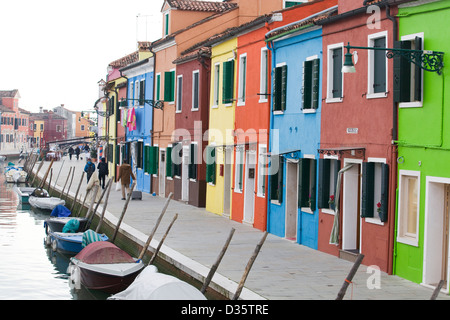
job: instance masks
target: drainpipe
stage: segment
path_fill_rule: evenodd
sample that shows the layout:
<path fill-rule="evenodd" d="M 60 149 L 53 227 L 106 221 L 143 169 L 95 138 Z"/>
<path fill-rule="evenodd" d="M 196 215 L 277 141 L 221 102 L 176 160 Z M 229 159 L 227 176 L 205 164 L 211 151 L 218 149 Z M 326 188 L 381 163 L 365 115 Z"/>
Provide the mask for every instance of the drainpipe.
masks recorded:
<path fill-rule="evenodd" d="M 156 88 L 156 54 L 153 50 L 152 44 L 151 46 L 150 44 L 149 50 L 152 54 L 153 58 L 153 85 L 152 96 L 153 100 L 156 100 L 156 96 L 155 92 Z M 150 132 L 149 131 L 150 137 L 150 146 L 152 146 L 153 148 L 154 138 L 154 121 L 155 123 L 154 116 L 154 108 L 152 108 L 152 126 Z M 154 190 L 153 183 L 153 179 L 151 175 L 150 178 L 150 194 L 152 194 Z M 167 153 L 166 155 L 166 160 L 167 158 Z M 164 119 L 163 117 L 163 121 L 164 123 Z M 158 179 L 159 181 L 159 177 L 158 175 Z M 158 157 L 159 159 L 159 154 Z"/>

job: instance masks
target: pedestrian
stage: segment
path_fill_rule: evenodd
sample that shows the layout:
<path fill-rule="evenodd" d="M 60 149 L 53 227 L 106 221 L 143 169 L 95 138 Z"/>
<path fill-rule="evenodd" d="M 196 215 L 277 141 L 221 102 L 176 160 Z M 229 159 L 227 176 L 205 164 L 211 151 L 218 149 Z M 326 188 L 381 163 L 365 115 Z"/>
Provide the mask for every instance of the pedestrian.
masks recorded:
<path fill-rule="evenodd" d="M 79 146 L 77 146 L 75 150 L 75 155 L 76 153 L 77 160 L 79 160 L 80 150 Z"/>
<path fill-rule="evenodd" d="M 68 151 L 69 155 L 69 158 L 71 161 L 72 157 L 73 153 L 74 155 L 74 150 L 72 146 L 71 145 Z"/>
<path fill-rule="evenodd" d="M 105 177 L 109 174 L 108 165 L 106 162 L 104 157 L 102 157 L 100 162 L 97 167 L 98 171 L 99 181 L 100 179 L 100 184 L 102 187 L 102 189 L 105 189 Z"/>
<path fill-rule="evenodd" d="M 130 177 L 134 180 L 136 179 L 134 174 L 133 174 L 131 166 L 128 164 L 126 160 L 123 160 L 123 164 L 119 167 L 119 170 L 118 181 L 121 181 L 122 193 L 122 200 L 125 200 L 125 188 L 127 192 L 127 194 L 129 194 L 130 190 L 130 181 L 131 183 Z"/>
<path fill-rule="evenodd" d="M 89 180 L 94 172 L 95 172 L 95 165 L 92 163 L 91 158 L 87 158 L 87 162 L 83 171 L 87 173 L 87 182 L 89 182 Z"/>

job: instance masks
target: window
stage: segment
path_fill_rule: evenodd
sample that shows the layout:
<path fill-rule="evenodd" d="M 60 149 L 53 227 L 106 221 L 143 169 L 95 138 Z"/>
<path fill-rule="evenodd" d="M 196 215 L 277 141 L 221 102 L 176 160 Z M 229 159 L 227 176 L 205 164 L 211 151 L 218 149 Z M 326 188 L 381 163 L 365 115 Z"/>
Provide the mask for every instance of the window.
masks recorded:
<path fill-rule="evenodd" d="M 44 130 L 44 124 L 40 124 L 40 129 L 41 131 Z"/>
<path fill-rule="evenodd" d="M 172 146 L 171 154 L 172 168 L 171 170 L 172 176 L 181 177 L 182 173 L 182 156 L 183 150 L 182 145 L 179 141 L 178 143 L 174 143 Z"/>
<path fill-rule="evenodd" d="M 134 84 L 134 94 L 132 98 L 134 99 L 132 105 L 137 106 L 139 105 L 140 88 L 139 81 L 136 81 Z"/>
<path fill-rule="evenodd" d="M 159 147 L 157 146 L 151 146 L 147 145 L 143 147 L 145 149 L 143 150 L 144 156 L 144 172 L 148 173 L 149 174 L 158 174 L 159 158 Z M 140 145 L 141 149 L 142 147 L 142 142 Z M 142 165 L 141 163 L 141 167 L 142 169 Z M 141 151 L 142 153 L 142 148 Z"/>
<path fill-rule="evenodd" d="M 230 61 L 223 62 L 223 72 L 222 93 L 222 103 L 225 104 L 230 104 L 233 102 L 234 82 L 234 60 L 228 60 Z"/>
<path fill-rule="evenodd" d="M 258 166 L 257 195 L 263 197 L 265 196 L 265 189 L 266 175 L 267 151 L 267 146 L 265 145 L 259 145 L 258 160 Z"/>
<path fill-rule="evenodd" d="M 139 92 L 138 97 L 139 101 L 139 105 L 144 106 L 145 102 L 145 79 L 142 79 L 139 83 Z"/>
<path fill-rule="evenodd" d="M 177 76 L 177 90 L 176 111 L 178 113 L 182 111 L 182 99 L 183 81 L 183 77 L 184 76 L 181 75 Z"/>
<path fill-rule="evenodd" d="M 193 71 L 192 86 L 192 110 L 198 110 L 199 106 L 199 72 L 200 71 L 197 70 Z"/>
<path fill-rule="evenodd" d="M 190 179 L 197 179 L 197 144 L 195 143 L 191 143 L 190 148 L 190 161 L 188 171 L 189 169 L 189 173 L 188 175 Z"/>
<path fill-rule="evenodd" d="M 400 103 L 398 107 L 421 107 L 423 99 L 423 70 L 418 66 L 409 61 L 405 58 L 400 56 L 394 56 L 394 101 Z M 394 42 L 394 48 L 418 50 L 423 50 L 423 33 L 415 34 L 401 37 L 401 41 Z"/>
<path fill-rule="evenodd" d="M 235 176 L 235 180 L 234 191 L 237 192 L 242 192 L 243 187 L 243 183 L 244 155 L 245 149 L 241 146 L 237 146 L 236 149 L 236 155 Z"/>
<path fill-rule="evenodd" d="M 161 75 L 159 72 L 156 76 L 156 100 L 160 100 L 161 83 Z"/>
<path fill-rule="evenodd" d="M 268 100 L 268 73 L 269 69 L 268 60 L 268 51 L 266 47 L 262 47 L 264 48 L 261 48 L 261 54 L 260 75 L 260 97 L 259 102 L 267 102 Z"/>
<path fill-rule="evenodd" d="M 243 105 L 245 104 L 246 92 L 246 76 L 247 58 L 247 54 L 241 54 L 239 60 L 239 75 L 238 96 L 238 105 Z"/>
<path fill-rule="evenodd" d="M 387 164 L 378 162 L 364 162 L 362 168 L 362 192 L 361 215 L 362 218 L 374 218 L 376 221 L 387 222 L 388 206 L 388 181 L 389 170 Z"/>
<path fill-rule="evenodd" d="M 343 43 L 331 45 L 328 46 L 328 60 L 327 83 L 327 102 L 338 102 L 342 101 L 343 91 L 343 76 L 342 72 L 343 58 Z"/>
<path fill-rule="evenodd" d="M 167 36 L 169 33 L 169 13 L 165 13 L 164 16 L 164 36 Z"/>
<path fill-rule="evenodd" d="M 164 72 L 164 100 L 170 102 L 174 102 L 175 94 L 174 95 L 175 87 L 175 71 Z"/>
<path fill-rule="evenodd" d="M 332 158 L 327 158 L 323 159 L 319 159 L 318 162 L 319 169 L 318 186 L 318 191 L 317 202 L 318 208 L 323 209 L 330 209 L 334 210 L 334 202 L 336 197 L 335 193 L 338 175 L 340 168 L 340 160 Z"/>
<path fill-rule="evenodd" d="M 136 144 L 136 154 L 137 152 L 136 159 L 137 157 L 136 166 L 137 168 L 142 169 L 143 167 L 143 166 L 144 146 L 143 141 L 137 141 Z"/>
<path fill-rule="evenodd" d="M 209 146 L 205 148 L 206 156 L 205 154 L 206 162 L 206 182 L 215 185 L 216 179 L 216 163 L 215 150 L 215 146 Z"/>
<path fill-rule="evenodd" d="M 387 67 L 387 59 L 385 50 L 368 50 L 368 91 L 367 98 L 372 98 L 385 97 L 387 92 L 387 76 L 388 72 Z M 387 38 L 387 32 L 385 31 L 373 35 L 369 35 L 368 44 L 369 47 L 380 48 L 386 48 Z"/>
<path fill-rule="evenodd" d="M 284 3 L 284 8 L 288 8 L 294 6 L 308 1 L 309 0 L 299 1 L 289 1 L 285 0 Z"/>
<path fill-rule="evenodd" d="M 309 58 L 303 62 L 303 70 L 302 93 L 302 102 L 303 110 L 314 110 L 318 108 L 319 102 L 319 88 L 320 66 L 320 60 L 315 56 Z"/>
<path fill-rule="evenodd" d="M 83 125 L 79 126 L 81 127 L 81 131 L 84 131 L 85 130 L 85 126 Z"/>
<path fill-rule="evenodd" d="M 220 87 L 219 83 L 220 77 L 220 65 L 218 62 L 214 67 L 214 96 L 213 106 L 218 106 L 219 104 L 219 95 Z"/>
<path fill-rule="evenodd" d="M 283 199 L 283 173 L 284 167 L 283 160 L 283 156 L 275 155 L 270 157 L 270 169 L 271 173 L 270 180 L 270 198 L 272 202 L 278 203 L 282 203 Z M 276 161 L 278 164 L 277 166 Z"/>
<path fill-rule="evenodd" d="M 420 171 L 414 171 L 400 170 L 399 189 L 399 208 L 398 237 L 397 241 L 403 243 L 417 246 L 418 244 L 419 208 Z"/>
<path fill-rule="evenodd" d="M 299 159 L 298 182 L 298 208 L 310 208 L 313 212 L 316 208 L 316 172 L 317 160 L 308 158 Z"/>
<path fill-rule="evenodd" d="M 280 64 L 274 69 L 273 90 L 273 111 L 284 111 L 286 108 L 286 102 L 287 80 L 287 64 Z"/>

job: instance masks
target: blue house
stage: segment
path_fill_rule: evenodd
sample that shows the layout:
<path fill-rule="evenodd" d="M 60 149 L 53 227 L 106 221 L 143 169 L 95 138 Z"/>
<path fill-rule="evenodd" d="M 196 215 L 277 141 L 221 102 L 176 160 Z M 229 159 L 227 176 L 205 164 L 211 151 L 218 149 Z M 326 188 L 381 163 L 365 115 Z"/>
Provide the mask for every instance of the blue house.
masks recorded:
<path fill-rule="evenodd" d="M 274 30 L 266 34 L 267 46 L 272 54 L 272 107 L 270 125 L 270 133 L 269 154 L 270 158 L 268 186 L 270 191 L 267 226 L 268 232 L 317 250 L 319 212 L 317 204 L 319 152 L 321 113 L 322 81 L 321 77 L 322 63 L 322 34 L 321 27 L 313 25 L 313 19 L 318 18 L 318 14 Z M 336 8 L 334 7 L 319 14 L 328 14 Z"/>
<path fill-rule="evenodd" d="M 121 108 L 123 125 L 126 127 L 126 142 L 122 147 L 122 159 L 127 159 L 132 167 L 137 181 L 135 189 L 145 192 L 150 193 L 151 189 L 150 153 L 152 145 L 153 111 L 153 107 L 149 104 L 149 100 L 153 100 L 154 57 L 144 59 L 120 69 L 122 76 L 127 77 L 127 101 L 121 104 Z"/>

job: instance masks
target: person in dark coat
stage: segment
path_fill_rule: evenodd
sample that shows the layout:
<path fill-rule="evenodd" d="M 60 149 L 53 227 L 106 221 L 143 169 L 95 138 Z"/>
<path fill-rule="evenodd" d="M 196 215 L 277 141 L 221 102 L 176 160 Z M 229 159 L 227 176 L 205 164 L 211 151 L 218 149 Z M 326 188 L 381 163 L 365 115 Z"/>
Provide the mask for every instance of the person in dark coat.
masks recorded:
<path fill-rule="evenodd" d="M 95 165 L 91 160 L 91 158 L 88 158 L 87 161 L 86 166 L 85 164 L 84 172 L 86 172 L 87 176 L 87 182 L 89 182 L 89 180 L 92 175 L 95 171 Z"/>
<path fill-rule="evenodd" d="M 122 193 L 122 200 L 125 200 L 125 190 L 127 191 L 127 195 L 130 191 L 130 185 L 131 179 L 136 180 L 131 167 L 127 162 L 126 160 L 123 160 L 123 164 L 119 167 L 119 170 L 118 181 L 121 181 Z"/>
<path fill-rule="evenodd" d="M 73 153 L 74 155 L 74 149 L 71 147 L 73 146 L 71 146 L 68 151 L 69 155 L 69 159 L 71 160 L 72 158 Z"/>
<path fill-rule="evenodd" d="M 108 165 L 106 162 L 104 157 L 102 157 L 97 167 L 99 176 L 100 184 L 102 187 L 102 189 L 105 189 L 105 177 L 109 174 Z"/>
<path fill-rule="evenodd" d="M 77 146 L 75 150 L 75 153 L 78 161 L 80 153 L 80 148 Z"/>

